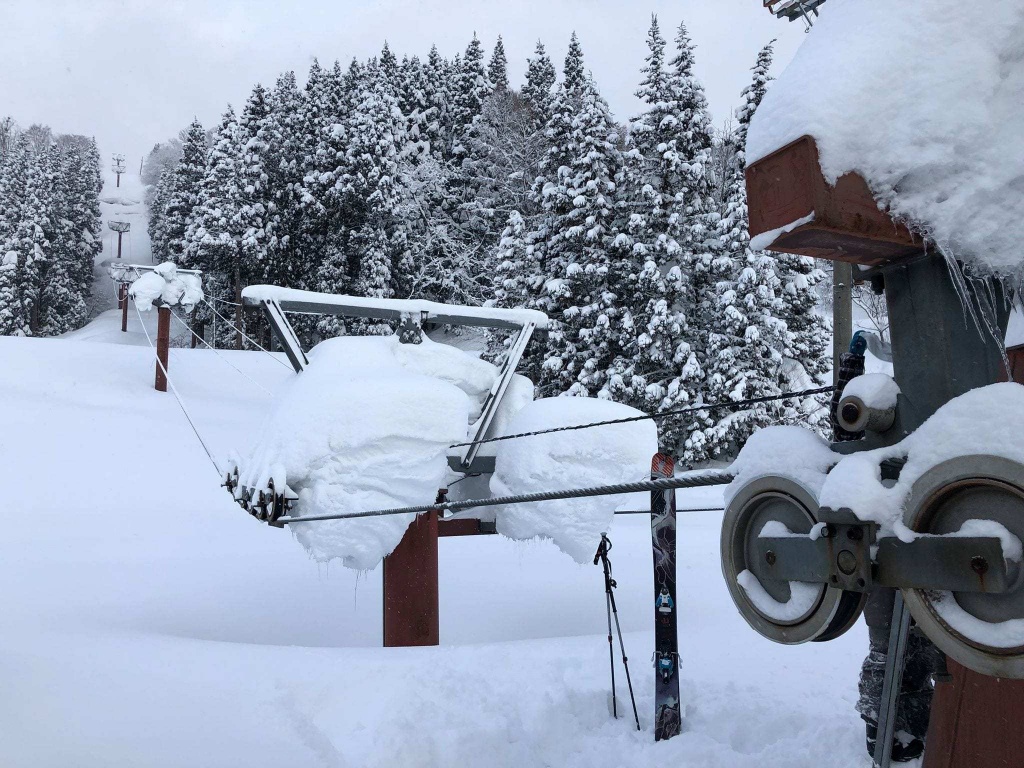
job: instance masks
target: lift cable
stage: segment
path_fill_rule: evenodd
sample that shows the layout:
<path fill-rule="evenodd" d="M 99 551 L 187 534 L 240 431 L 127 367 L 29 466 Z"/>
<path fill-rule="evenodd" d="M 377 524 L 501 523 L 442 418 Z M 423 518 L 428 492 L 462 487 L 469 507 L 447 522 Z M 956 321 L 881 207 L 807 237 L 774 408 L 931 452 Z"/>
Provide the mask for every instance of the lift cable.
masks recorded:
<path fill-rule="evenodd" d="M 158 364 L 164 375 L 168 384 L 189 424 L 219 477 L 224 476 L 212 453 L 200 434 L 182 398 L 168 372 L 166 367 L 161 360 L 146 327 L 142 314 L 137 305 L 134 305 L 141 325 L 150 346 L 153 350 Z"/>
<path fill-rule="evenodd" d="M 279 364 L 292 371 L 292 367 L 288 364 L 284 362 L 255 341 L 243 331 L 238 328 L 230 321 L 218 312 L 214 305 L 204 297 L 203 300 L 211 310 L 218 317 L 237 333 L 254 346 L 269 356 Z"/>
<path fill-rule="evenodd" d="M 456 512 L 472 508 L 588 497 L 724 485 L 734 480 L 734 474 L 726 470 L 697 470 L 669 478 L 575 489 L 531 493 L 490 498 L 443 502 L 427 505 L 376 510 L 353 513 L 341 513 L 292 517 L 280 517 L 274 523 L 279 525 L 305 522 L 388 516 L 434 511 L 443 512 Z"/>
<path fill-rule="evenodd" d="M 251 383 L 268 395 L 273 396 L 274 393 L 269 390 L 256 381 L 232 363 L 215 348 L 208 343 L 203 337 L 198 334 L 190 327 L 175 313 L 171 309 L 171 315 L 197 340 L 210 350 L 214 352 L 214 354 Z"/>
<path fill-rule="evenodd" d="M 604 426 L 635 422 L 650 419 L 655 421 L 676 415 L 731 408 L 738 408 L 749 405 L 829 393 L 835 390 L 835 386 L 825 386 L 816 388 L 748 399 L 740 401 L 730 401 L 701 405 L 655 413 L 576 425 L 564 426 L 486 438 L 474 441 L 451 444 L 448 448 L 457 448 L 566 431 L 572 431 Z"/>

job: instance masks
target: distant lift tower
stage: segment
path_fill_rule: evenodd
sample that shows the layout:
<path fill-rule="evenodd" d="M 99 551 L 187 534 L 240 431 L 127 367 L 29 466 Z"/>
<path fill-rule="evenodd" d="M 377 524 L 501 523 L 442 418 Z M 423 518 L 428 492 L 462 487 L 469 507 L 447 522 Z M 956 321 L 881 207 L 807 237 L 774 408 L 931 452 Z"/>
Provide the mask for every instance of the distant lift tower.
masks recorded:
<path fill-rule="evenodd" d="M 120 183 L 120 176 L 126 171 L 125 158 L 123 154 L 113 154 L 112 170 L 116 175 L 116 185 L 119 189 Z"/>
<path fill-rule="evenodd" d="M 778 18 L 787 18 L 790 22 L 800 18 L 805 22 L 807 31 L 813 26 L 812 16 L 818 17 L 817 7 L 823 4 L 826 0 L 764 0 L 764 6 Z"/>
<path fill-rule="evenodd" d="M 117 255 L 117 259 L 121 260 L 122 254 L 122 240 L 123 234 L 130 231 L 130 222 L 120 221 L 109 221 L 108 226 L 112 231 L 117 232 L 118 236 Z"/>

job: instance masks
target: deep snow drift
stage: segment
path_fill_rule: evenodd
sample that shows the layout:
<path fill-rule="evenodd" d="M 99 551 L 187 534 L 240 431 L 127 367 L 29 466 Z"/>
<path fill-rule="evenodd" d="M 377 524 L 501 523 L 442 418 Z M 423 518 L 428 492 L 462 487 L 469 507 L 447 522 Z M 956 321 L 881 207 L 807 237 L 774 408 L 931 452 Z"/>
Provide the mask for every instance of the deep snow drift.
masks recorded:
<path fill-rule="evenodd" d="M 1024 38 L 1024 4 L 1018 0 L 991 0 L 982 4 L 950 0 L 830 0 L 791 63 L 768 90 L 750 125 L 746 160 L 751 163 L 808 133 L 817 140 L 823 174 L 831 182 L 850 170 L 863 175 L 881 204 L 939 245 L 945 254 L 999 272 L 1020 274 L 1024 260 L 1024 217 L 1020 216 L 1024 179 Z"/>
<path fill-rule="evenodd" d="M 577 565 L 550 543 L 518 543 L 501 536 L 459 537 L 440 541 L 441 648 L 381 649 L 380 570 L 364 574 L 314 563 L 288 533 L 255 522 L 231 502 L 171 394 L 153 391 L 154 353 L 146 346 L 3 338 L 0 342 L 0 470 L 9 511 L 0 541 L 0 680 L 0 756 L 4 768 L 108 768 L 118 766 L 230 768 L 432 766 L 615 768 L 670 765 L 682 768 L 864 768 L 863 726 L 853 708 L 866 640 L 862 627 L 831 643 L 786 648 L 758 637 L 735 612 L 722 581 L 718 553 L 721 513 L 682 514 L 679 533 L 679 606 L 684 734 L 668 742 L 653 743 L 652 574 L 649 517 L 616 517 L 611 526 L 617 595 L 643 731 L 610 716 L 604 596 L 600 568 Z M 253 442 L 272 399 L 207 350 L 172 349 L 170 373 L 215 456 Z M 278 394 L 294 375 L 259 352 L 220 351 L 230 362 Z M 719 488 L 679 492 L 679 508 L 721 504 Z M 625 702 L 619 667 L 620 713 Z"/>

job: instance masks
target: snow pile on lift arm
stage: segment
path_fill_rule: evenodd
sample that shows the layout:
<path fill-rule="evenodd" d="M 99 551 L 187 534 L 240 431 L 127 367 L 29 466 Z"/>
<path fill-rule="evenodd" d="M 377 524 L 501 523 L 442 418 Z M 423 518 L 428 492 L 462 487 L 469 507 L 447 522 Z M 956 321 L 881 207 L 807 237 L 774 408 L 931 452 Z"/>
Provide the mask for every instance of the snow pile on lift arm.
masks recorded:
<path fill-rule="evenodd" d="M 310 366 L 291 381 L 266 420 L 248 457 L 239 463 L 242 484 L 261 489 L 272 477 L 278 490 L 285 484 L 298 498 L 295 515 L 351 514 L 375 509 L 419 505 L 432 502 L 447 476 L 447 446 L 466 439 L 472 405 L 483 389 L 485 369 L 495 367 L 452 348 L 424 339 L 420 345 L 401 345 L 396 337 L 339 337 L 322 343 L 309 352 Z M 396 547 L 415 514 L 291 524 L 290 531 L 318 562 L 339 559 L 349 569 L 371 569 Z"/>
<path fill-rule="evenodd" d="M 191 311 L 204 297 L 201 281 L 199 275 L 178 273 L 177 266 L 170 262 L 166 262 L 157 266 L 151 271 L 145 273 L 131 283 L 128 293 L 139 309 L 147 312 L 156 304 L 172 307 L 179 306 L 186 312 Z"/>
<path fill-rule="evenodd" d="M 750 125 L 746 158 L 750 164 L 808 133 L 816 139 L 823 174 L 831 183 L 849 171 L 864 176 L 880 205 L 936 244 L 947 255 L 999 274 L 1020 274 L 1024 269 L 1024 218 L 1021 214 L 1024 176 L 1024 8 L 1022 0 L 990 0 L 980 4 L 949 0 L 831 0 L 792 61 L 768 91 Z"/>
<path fill-rule="evenodd" d="M 651 458 L 657 451 L 657 427 L 651 419 L 590 429 L 552 433 L 496 443 L 495 470 L 490 482 L 490 491 L 497 496 L 578 488 L 649 480 Z M 620 497 L 605 496 L 519 504 L 499 508 L 496 513 L 496 526 L 499 533 L 514 539 L 546 538 L 580 563 L 592 561 L 602 533 L 609 530 Z M 618 403 L 594 398 L 558 397 L 538 400 L 528 404 L 515 414 L 508 425 L 507 435 L 642 415 L 640 411 Z"/>
<path fill-rule="evenodd" d="M 263 285 L 245 287 L 242 294 L 243 299 L 251 302 L 274 301 L 284 304 L 295 302 L 381 311 L 392 313 L 396 319 L 404 315 L 439 317 L 456 324 L 460 321 L 487 320 L 519 326 L 534 323 L 538 329 L 547 329 L 549 320 L 544 313 L 536 310 L 517 308 L 473 307 L 446 304 L 418 299 L 389 299 L 348 296 Z M 300 309 L 293 310 L 285 307 L 287 311 L 305 311 Z"/>

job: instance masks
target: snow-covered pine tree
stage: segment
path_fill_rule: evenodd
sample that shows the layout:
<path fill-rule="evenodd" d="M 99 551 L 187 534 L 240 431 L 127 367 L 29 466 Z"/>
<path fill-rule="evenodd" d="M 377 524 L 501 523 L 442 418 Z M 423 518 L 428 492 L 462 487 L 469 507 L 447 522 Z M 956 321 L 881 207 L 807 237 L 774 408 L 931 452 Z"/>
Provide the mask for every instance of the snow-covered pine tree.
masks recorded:
<path fill-rule="evenodd" d="M 302 242 L 303 214 L 303 171 L 305 143 L 301 134 L 304 126 L 303 101 L 294 72 L 288 71 L 279 76 L 270 97 L 270 111 L 266 118 L 266 155 L 264 164 L 267 190 L 264 200 L 267 207 L 267 254 L 262 273 L 254 275 L 255 280 L 277 285 L 297 287 L 304 285 L 309 275 L 308 260 L 311 254 L 303 254 L 299 249 Z"/>
<path fill-rule="evenodd" d="M 583 62 L 583 52 L 577 35 L 574 31 L 571 36 L 570 42 L 563 68 L 563 79 L 562 87 L 566 94 L 581 94 L 585 90 L 587 78 Z"/>
<path fill-rule="evenodd" d="M 150 238 L 152 258 L 157 262 L 163 262 L 169 259 L 169 246 L 166 231 L 167 218 L 166 217 L 167 205 L 172 192 L 173 174 L 173 168 L 166 168 L 160 174 L 154 190 L 149 198 L 147 230 Z"/>
<path fill-rule="evenodd" d="M 714 283 L 714 292 L 706 300 L 718 320 L 707 340 L 705 402 L 738 401 L 782 393 L 786 382 L 783 363 L 788 341 L 788 331 L 781 317 L 783 306 L 777 263 L 771 254 L 751 250 L 744 174 L 745 164 L 744 150 L 747 128 L 765 90 L 771 58 L 770 42 L 759 54 L 751 84 L 743 92 L 744 104 L 736 111 L 737 127 L 733 139 L 736 149 L 729 167 L 724 210 L 716 225 L 710 264 L 710 276 Z M 734 453 L 756 429 L 784 419 L 786 407 L 776 402 L 743 406 L 734 411 L 710 414 L 705 418 L 712 424 L 694 430 L 685 441 L 685 457 L 691 462 Z"/>
<path fill-rule="evenodd" d="M 621 166 L 618 131 L 606 103 L 589 76 L 577 88 L 571 76 L 577 69 L 582 70 L 582 53 L 574 37 L 575 54 L 568 59 L 566 69 L 568 80 L 559 87 L 546 133 L 550 144 L 541 169 L 545 243 L 542 253 L 544 273 L 549 276 L 545 286 L 547 310 L 557 321 L 550 335 L 549 350 L 543 365 L 542 391 L 594 396 L 605 388 L 608 371 L 618 354 L 615 330 L 618 321 L 616 297 L 608 284 L 616 211 L 616 182 Z"/>
<path fill-rule="evenodd" d="M 701 388 L 700 341 L 688 326 L 688 315 L 695 309 L 695 252 L 705 251 L 708 213 L 713 207 L 713 176 L 711 168 L 712 129 L 703 88 L 693 75 L 693 49 L 684 24 L 680 24 L 675 40 L 676 54 L 666 68 L 665 46 L 656 17 L 652 17 L 647 43 L 649 50 L 638 95 L 648 108 L 632 121 L 621 194 L 624 218 L 627 223 L 616 244 L 621 257 L 613 261 L 613 282 L 623 314 L 620 344 L 625 356 L 616 362 L 611 395 L 646 411 L 681 408 Z M 663 422 L 661 432 L 664 448 L 673 450 L 685 427 L 682 418 L 671 418 Z"/>
<path fill-rule="evenodd" d="M 185 131 L 182 144 L 182 156 L 174 167 L 164 189 L 158 188 L 153 207 L 157 209 L 157 224 L 150 228 L 153 241 L 154 255 L 163 260 L 170 260 L 186 265 L 182 260 L 184 252 L 186 227 L 198 202 L 200 190 L 206 170 L 207 141 L 206 132 L 198 120 L 194 119 Z M 164 199 L 161 216 L 158 200 Z"/>
<path fill-rule="evenodd" d="M 460 64 L 457 76 L 453 82 L 455 90 L 451 100 L 452 143 L 452 155 L 460 158 L 468 152 L 466 141 L 470 130 L 480 114 L 485 100 L 494 90 L 494 86 L 489 79 L 485 65 L 483 47 L 475 34 L 466 49 L 464 58 Z"/>
<path fill-rule="evenodd" d="M 57 224 L 55 199 L 63 191 L 59 179 L 59 170 L 49 147 L 39 143 L 36 150 L 30 154 L 24 194 L 18 215 L 19 219 L 14 236 L 15 249 L 19 252 L 19 260 L 22 267 L 23 282 L 22 297 L 28 319 L 31 334 L 36 336 L 40 332 L 42 317 L 42 296 L 46 275 L 54 259 L 54 238 Z"/>
<path fill-rule="evenodd" d="M 219 299 L 237 303 L 243 283 L 243 264 L 240 245 L 243 234 L 240 211 L 245 203 L 239 166 L 239 148 L 244 142 L 234 110 L 229 104 L 214 135 L 213 144 L 208 153 L 206 167 L 197 202 L 187 223 L 182 264 L 203 270 L 205 274 L 204 289 L 215 301 Z M 220 328 L 218 343 L 227 342 L 241 348 L 242 337 L 226 328 Z M 235 325 L 241 322 L 241 307 L 235 307 Z M 223 314 L 225 307 L 217 309 Z"/>
<path fill-rule="evenodd" d="M 342 129 L 345 136 L 349 138 L 345 154 L 335 175 L 335 187 L 343 213 L 344 239 L 321 266 L 317 277 L 319 290 L 338 293 L 341 286 L 348 285 L 353 293 L 360 296 L 385 297 L 395 296 L 394 266 L 406 253 L 403 236 L 394 215 L 399 198 L 398 179 L 399 162 L 405 145 L 405 121 L 396 99 L 381 81 L 382 75 L 379 68 L 371 71 Z M 334 317 L 321 324 L 321 332 L 328 336 L 345 330 Z M 385 324 L 363 323 L 359 326 L 370 334 L 391 332 Z M 345 271 L 338 269 L 338 260 L 345 253 Z"/>
<path fill-rule="evenodd" d="M 535 129 L 541 133 L 550 116 L 550 110 L 552 99 L 552 89 L 557 79 L 556 70 L 549 57 L 542 42 L 538 40 L 536 46 L 534 56 L 529 58 L 525 82 L 520 95 L 532 111 Z"/>
<path fill-rule="evenodd" d="M 16 237 L 21 218 L 21 203 L 24 199 L 30 159 L 30 145 L 24 134 L 18 134 L 9 146 L 0 163 L 0 335 L 29 335 L 31 331 L 29 314 L 24 295 L 27 286 L 23 255 L 20 251 Z"/>
<path fill-rule="evenodd" d="M 436 46 L 432 46 L 424 70 L 423 101 L 427 105 L 421 137 L 429 141 L 431 154 L 440 159 L 445 156 L 445 149 L 450 141 L 445 127 L 450 124 L 450 118 L 448 114 L 449 106 L 447 99 L 448 65 L 438 52 Z"/>
<path fill-rule="evenodd" d="M 509 88 L 509 84 L 507 68 L 507 59 L 502 38 L 499 34 L 487 69 L 487 75 L 495 91 L 507 91 Z"/>

